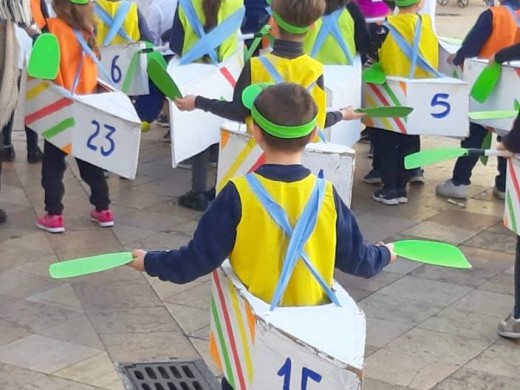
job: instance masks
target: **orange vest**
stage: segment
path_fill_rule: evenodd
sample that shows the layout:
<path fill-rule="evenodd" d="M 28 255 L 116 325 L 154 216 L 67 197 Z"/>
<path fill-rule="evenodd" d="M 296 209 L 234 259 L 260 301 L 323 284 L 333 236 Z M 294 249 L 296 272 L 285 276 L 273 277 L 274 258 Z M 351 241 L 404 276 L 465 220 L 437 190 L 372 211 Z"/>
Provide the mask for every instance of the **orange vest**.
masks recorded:
<path fill-rule="evenodd" d="M 504 6 L 500 6 L 496 7 L 490 7 L 492 14 L 492 33 L 482 48 L 478 56 L 484 58 L 489 58 L 495 54 L 500 50 L 520 42 L 520 35 L 519 28 L 516 23 L 509 10 Z M 520 17 L 520 10 L 515 10 L 516 14 Z"/>
<path fill-rule="evenodd" d="M 42 12 L 41 5 L 41 0 L 31 0 L 30 4 L 32 16 L 36 24 L 41 31 L 46 24 L 45 18 Z"/>
<path fill-rule="evenodd" d="M 72 28 L 67 25 L 64 21 L 58 18 L 51 18 L 47 20 L 47 26 L 50 33 L 56 35 L 59 43 L 61 57 L 58 75 L 54 81 L 65 88 L 70 91 L 73 86 L 77 71 L 84 57 L 77 86 L 73 92 L 76 94 L 90 94 L 96 91 L 97 85 L 97 66 L 87 54 L 83 55 L 83 51 Z"/>

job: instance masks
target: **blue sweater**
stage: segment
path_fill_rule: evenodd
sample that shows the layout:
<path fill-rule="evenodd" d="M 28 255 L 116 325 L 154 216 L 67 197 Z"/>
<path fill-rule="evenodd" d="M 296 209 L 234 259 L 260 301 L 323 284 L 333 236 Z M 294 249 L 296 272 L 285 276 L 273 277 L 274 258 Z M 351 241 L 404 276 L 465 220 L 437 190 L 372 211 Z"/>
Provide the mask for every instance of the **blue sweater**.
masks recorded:
<path fill-rule="evenodd" d="M 239 195 L 233 183 L 229 182 L 220 193 L 200 220 L 193 238 L 189 244 L 178 249 L 167 251 L 149 251 L 145 258 L 145 270 L 149 275 L 180 284 L 187 283 L 209 273 L 221 265 L 224 260 L 228 258 L 235 244 L 237 228 L 241 218 L 241 204 Z M 370 245 L 364 243 L 362 234 L 353 215 L 334 189 L 334 198 L 337 215 L 336 227 L 337 237 L 335 267 L 346 273 L 367 278 L 376 275 L 390 262 L 390 252 L 386 247 Z M 264 165 L 255 172 L 268 179 L 286 182 L 300 181 L 311 173 L 301 165 L 284 166 L 280 165 Z"/>

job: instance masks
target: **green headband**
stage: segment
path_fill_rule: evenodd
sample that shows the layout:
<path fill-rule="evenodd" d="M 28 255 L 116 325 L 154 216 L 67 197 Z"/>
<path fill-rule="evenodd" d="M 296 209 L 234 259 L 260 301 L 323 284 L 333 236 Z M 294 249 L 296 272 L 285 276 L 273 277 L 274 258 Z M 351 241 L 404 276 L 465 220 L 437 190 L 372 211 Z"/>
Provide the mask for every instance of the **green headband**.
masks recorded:
<path fill-rule="evenodd" d="M 284 139 L 291 139 L 303 137 L 311 133 L 317 125 L 317 115 L 308 123 L 296 126 L 286 126 L 277 124 L 272 122 L 266 118 L 259 112 L 254 103 L 257 98 L 265 88 L 275 84 L 265 83 L 255 84 L 251 85 L 244 90 L 242 94 L 242 101 L 245 107 L 249 108 L 251 111 L 251 115 L 253 119 L 264 131 L 273 136 Z"/>
<path fill-rule="evenodd" d="M 80 5 L 84 5 L 89 3 L 91 1 L 89 0 L 68 0 L 72 3 Z"/>
<path fill-rule="evenodd" d="M 310 26 L 301 27 L 299 26 L 295 26 L 283 20 L 280 15 L 273 10 L 272 11 L 272 15 L 277 24 L 285 31 L 289 33 L 296 34 L 303 34 L 307 33 L 310 29 Z"/>
<path fill-rule="evenodd" d="M 397 6 L 402 7 L 407 7 L 418 3 L 422 0 L 394 0 L 394 2 Z"/>

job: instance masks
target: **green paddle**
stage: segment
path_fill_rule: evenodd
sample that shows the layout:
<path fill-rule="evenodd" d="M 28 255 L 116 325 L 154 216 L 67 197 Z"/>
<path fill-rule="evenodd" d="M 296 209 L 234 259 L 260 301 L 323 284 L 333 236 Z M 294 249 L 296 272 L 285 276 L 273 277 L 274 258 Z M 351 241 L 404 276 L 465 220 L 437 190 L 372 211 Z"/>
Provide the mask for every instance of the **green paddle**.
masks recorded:
<path fill-rule="evenodd" d="M 417 240 L 401 240 L 393 243 L 394 247 L 394 251 L 398 256 L 419 262 L 439 266 L 467 269 L 471 268 L 471 264 L 468 261 L 463 253 L 456 246 L 440 242 Z"/>
<path fill-rule="evenodd" d="M 514 111 L 505 110 L 503 111 L 482 111 L 472 112 L 468 114 L 469 118 L 473 120 L 483 120 L 502 119 L 515 118 L 518 114 L 518 110 Z"/>
<path fill-rule="evenodd" d="M 488 98 L 493 91 L 500 77 L 502 68 L 500 64 L 496 63 L 492 63 L 484 68 L 478 77 L 473 86 L 469 95 L 479 103 L 484 103 Z"/>
<path fill-rule="evenodd" d="M 362 81 L 366 83 L 379 84 L 384 84 L 386 81 L 386 76 L 381 67 L 379 63 L 376 62 L 370 67 L 366 69 L 362 72 Z"/>
<path fill-rule="evenodd" d="M 450 148 L 438 148 L 426 150 L 414 153 L 407 156 L 405 158 L 404 164 L 406 169 L 413 169 L 460 157 L 469 156 L 496 156 L 509 157 L 513 154 L 507 151 L 502 151 L 490 149 L 469 149 L 457 147 L 452 147 Z"/>
<path fill-rule="evenodd" d="M 148 75 L 151 80 L 158 88 L 162 92 L 169 98 L 173 100 L 176 98 L 182 98 L 182 95 L 178 87 L 168 73 L 164 66 L 163 66 L 154 58 L 150 58 L 147 69 Z"/>
<path fill-rule="evenodd" d="M 405 117 L 413 111 L 413 107 L 393 106 L 388 107 L 376 107 L 364 108 L 356 109 L 355 112 L 360 113 L 366 113 L 366 117 L 379 118 L 388 117 L 390 118 Z"/>
<path fill-rule="evenodd" d="M 119 253 L 114 253 L 82 258 L 51 264 L 49 271 L 51 277 L 57 279 L 75 277 L 94 273 L 104 271 L 129 263 L 134 260 L 131 252 L 121 252 Z"/>
<path fill-rule="evenodd" d="M 46 33 L 39 36 L 33 46 L 28 65 L 28 75 L 32 77 L 47 80 L 53 80 L 57 77 L 60 63 L 60 50 L 57 38 L 53 34 Z"/>

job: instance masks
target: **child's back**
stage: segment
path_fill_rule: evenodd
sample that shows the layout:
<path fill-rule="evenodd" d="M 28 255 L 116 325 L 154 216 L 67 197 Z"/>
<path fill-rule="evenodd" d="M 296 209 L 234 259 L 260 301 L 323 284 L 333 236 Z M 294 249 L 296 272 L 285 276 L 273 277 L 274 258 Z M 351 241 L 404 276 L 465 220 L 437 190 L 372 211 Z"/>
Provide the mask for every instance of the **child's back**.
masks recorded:
<path fill-rule="evenodd" d="M 139 28 L 139 17 L 137 4 L 129 1 L 95 0 L 94 6 L 96 15 L 95 20 L 97 25 L 96 32 L 96 41 L 99 46 L 103 45 L 106 37 L 111 29 L 111 23 L 119 12 L 124 12 L 125 16 L 121 26 L 122 34 L 116 34 L 112 40 L 107 44 L 114 45 L 120 45 L 140 40 L 141 36 Z"/>

